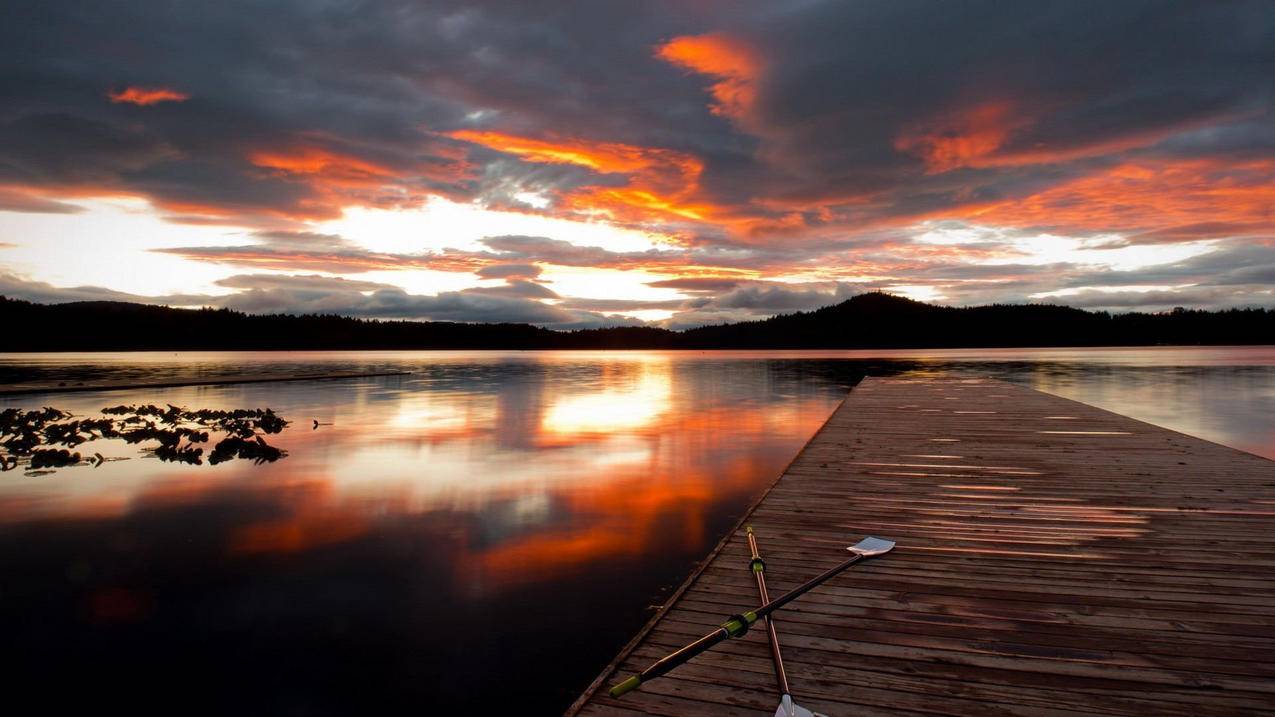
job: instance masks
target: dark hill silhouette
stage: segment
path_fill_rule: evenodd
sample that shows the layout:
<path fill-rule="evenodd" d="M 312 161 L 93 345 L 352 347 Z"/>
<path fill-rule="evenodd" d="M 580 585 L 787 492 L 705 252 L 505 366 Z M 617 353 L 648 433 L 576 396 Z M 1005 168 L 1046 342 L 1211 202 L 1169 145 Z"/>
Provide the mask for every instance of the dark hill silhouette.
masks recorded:
<path fill-rule="evenodd" d="M 521 324 L 473 324 L 446 322 L 382 321 L 327 315 L 250 315 L 225 309 L 183 309 L 119 302 L 80 302 L 46 305 L 0 297 L 0 326 L 4 327 L 3 351 L 117 350 L 358 349 L 604 349 L 649 348 L 700 349 L 723 348 L 892 348 L 1092 346 L 1111 345 L 1275 344 L 1275 309 L 1244 309 L 1205 311 L 1178 309 L 1162 314 L 1094 312 L 1056 305 L 993 305 L 959 308 L 932 305 L 882 293 L 866 293 L 829 307 L 760 320 L 675 331 L 650 327 L 626 327 L 562 332 Z"/>

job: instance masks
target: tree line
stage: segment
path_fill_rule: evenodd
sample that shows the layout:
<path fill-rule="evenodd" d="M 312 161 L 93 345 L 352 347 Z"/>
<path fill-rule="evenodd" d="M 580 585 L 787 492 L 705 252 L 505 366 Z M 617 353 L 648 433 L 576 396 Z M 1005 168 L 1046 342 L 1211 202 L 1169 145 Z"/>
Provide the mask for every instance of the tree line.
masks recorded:
<path fill-rule="evenodd" d="M 700 327 L 679 331 L 653 327 L 627 327 L 558 331 L 525 324 L 434 322 L 364 319 L 333 315 L 247 314 L 226 309 L 185 309 L 121 302 L 81 302 L 42 304 L 0 297 L 0 326 L 4 327 L 3 351 L 358 349 L 820 349 L 1275 344 L 1275 310 L 1258 308 L 1210 311 L 1178 309 L 1162 313 L 1112 313 L 1045 304 L 1002 304 L 968 307 L 937 306 L 877 292 L 859 295 L 836 305 L 754 321 Z"/>

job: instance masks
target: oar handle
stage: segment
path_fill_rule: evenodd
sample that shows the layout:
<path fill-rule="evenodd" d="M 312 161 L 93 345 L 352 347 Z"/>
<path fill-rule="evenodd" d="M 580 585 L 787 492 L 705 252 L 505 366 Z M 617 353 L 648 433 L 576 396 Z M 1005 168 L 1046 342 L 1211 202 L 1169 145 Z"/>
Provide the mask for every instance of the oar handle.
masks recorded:
<path fill-rule="evenodd" d="M 760 556 L 756 539 L 751 526 L 746 526 L 746 534 L 748 543 L 752 554 L 751 556 L 750 567 L 753 572 L 757 574 L 763 573 L 766 565 Z M 763 603 L 766 598 L 763 595 Z"/>
<path fill-rule="evenodd" d="M 661 676 L 725 640 L 745 634 L 749 626 L 759 618 L 752 611 L 730 618 L 721 627 L 661 659 L 637 675 L 632 676 L 612 687 L 609 692 L 611 697 L 618 697 L 634 689 L 640 685 Z"/>

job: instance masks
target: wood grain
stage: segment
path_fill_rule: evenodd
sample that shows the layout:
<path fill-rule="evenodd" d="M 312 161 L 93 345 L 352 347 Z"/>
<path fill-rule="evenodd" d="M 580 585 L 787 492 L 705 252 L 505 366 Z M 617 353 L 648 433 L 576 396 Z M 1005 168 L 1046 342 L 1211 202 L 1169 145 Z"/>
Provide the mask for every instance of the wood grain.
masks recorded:
<path fill-rule="evenodd" d="M 867 379 L 855 389 L 746 519 L 757 532 L 775 595 L 843 559 L 844 547 L 869 534 L 897 540 L 896 551 L 837 578 L 783 609 L 776 620 L 797 702 L 828 715 L 1243 715 L 1275 712 L 1275 462 L 1079 403 L 992 379 L 931 378 Z M 756 603 L 742 526 L 708 560 L 568 713 L 584 715 L 773 715 L 776 703 L 764 631 L 754 630 L 617 700 L 606 696 L 606 687 Z"/>

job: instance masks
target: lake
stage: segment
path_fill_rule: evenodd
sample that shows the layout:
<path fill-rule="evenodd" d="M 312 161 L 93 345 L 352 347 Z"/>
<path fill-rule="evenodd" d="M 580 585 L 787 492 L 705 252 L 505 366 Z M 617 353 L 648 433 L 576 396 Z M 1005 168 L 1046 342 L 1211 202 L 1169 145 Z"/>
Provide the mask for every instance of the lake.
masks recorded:
<path fill-rule="evenodd" d="M 250 372 L 406 370 L 411 376 L 18 396 L 0 400 L 1 407 L 53 406 L 86 416 L 123 403 L 175 404 L 195 408 L 271 408 L 294 423 L 269 441 L 289 454 L 273 464 L 233 461 L 214 466 L 164 463 L 121 441 L 96 441 L 78 449 L 124 460 L 61 469 L 49 475 L 0 474 L 0 625 L 11 660 L 6 682 L 11 703 L 37 698 L 48 709 L 129 705 L 133 710 L 318 715 L 399 710 L 444 711 L 467 705 L 532 715 L 561 713 L 773 480 L 862 376 L 941 372 L 999 377 L 1275 459 L 1275 347 L 803 352 L 423 352 L 0 354 L 0 381 L 195 378 Z"/>

